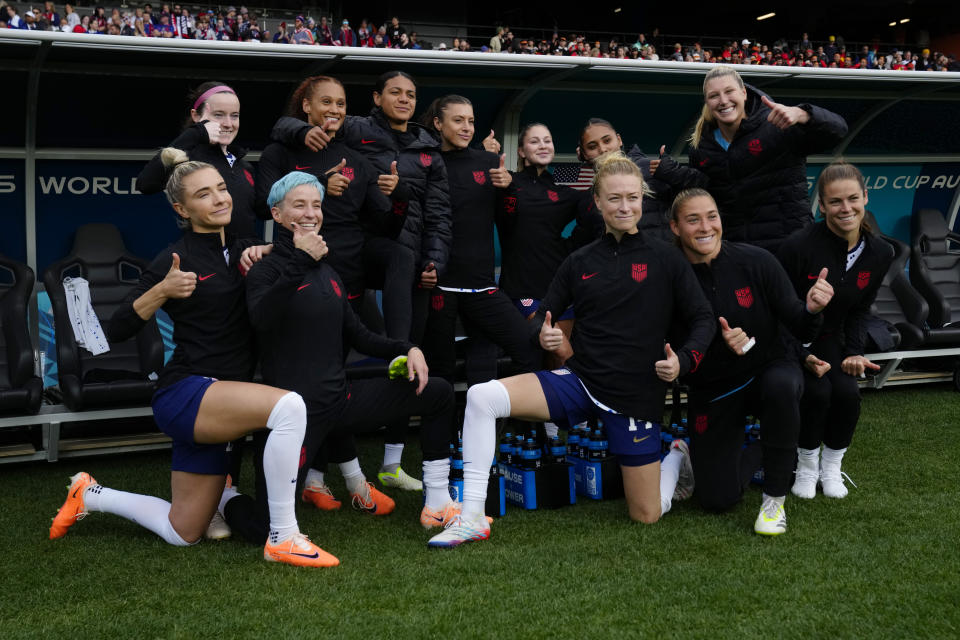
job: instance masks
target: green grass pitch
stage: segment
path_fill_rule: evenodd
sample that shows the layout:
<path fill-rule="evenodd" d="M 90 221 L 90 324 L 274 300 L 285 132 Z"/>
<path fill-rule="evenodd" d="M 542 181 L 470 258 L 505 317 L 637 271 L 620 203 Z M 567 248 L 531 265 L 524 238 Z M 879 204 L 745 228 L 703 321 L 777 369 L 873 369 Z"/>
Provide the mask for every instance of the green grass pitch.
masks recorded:
<path fill-rule="evenodd" d="M 0 539 L 3 543 L 0 637 L 85 638 L 459 638 L 636 637 L 955 638 L 960 636 L 960 396 L 945 386 L 865 392 L 861 424 L 843 466 L 858 485 L 845 500 L 787 498 L 788 533 L 769 540 L 752 533 L 761 493 L 753 487 L 736 510 L 720 516 L 701 513 L 691 501 L 678 504 L 660 523 L 650 526 L 629 523 L 623 500 L 580 504 L 556 511 L 523 512 L 514 508 L 494 524 L 491 541 L 447 551 L 426 549 L 427 534 L 418 524 L 420 494 L 398 494 L 395 514 L 376 519 L 345 508 L 331 514 L 298 507 L 301 529 L 342 561 L 337 569 L 300 569 L 263 562 L 260 549 L 233 540 L 183 549 L 170 547 L 151 533 L 114 516 L 92 513 L 59 541 L 47 540 L 49 521 L 64 498 L 67 477 L 82 468 L 113 488 L 169 497 L 168 452 L 160 452 L 0 467 Z M 363 468 L 373 478 L 382 452 L 379 437 L 361 440 Z M 417 446 L 409 445 L 404 457 L 406 469 L 419 472 Z M 343 498 L 343 482 L 335 471 L 330 485 Z"/>

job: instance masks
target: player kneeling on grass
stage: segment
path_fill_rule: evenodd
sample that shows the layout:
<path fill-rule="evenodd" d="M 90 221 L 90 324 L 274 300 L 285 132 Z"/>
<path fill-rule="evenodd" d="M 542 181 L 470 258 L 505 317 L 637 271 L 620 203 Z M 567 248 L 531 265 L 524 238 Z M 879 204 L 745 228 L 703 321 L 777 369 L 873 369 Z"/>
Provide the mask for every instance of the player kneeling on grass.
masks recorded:
<path fill-rule="evenodd" d="M 360 321 L 349 303 L 341 279 L 324 258 L 329 253 L 321 232 L 323 188 L 314 175 L 293 171 L 277 181 L 269 192 L 268 203 L 278 227 L 276 241 L 262 259 L 251 267 L 247 279 L 249 317 L 258 332 L 264 381 L 296 390 L 306 400 L 308 429 L 304 442 L 305 460 L 312 460 L 321 444 L 326 444 L 329 460 L 339 463 L 356 508 L 375 515 L 386 515 L 394 509 L 394 501 L 367 482 L 361 470 L 353 439 L 355 433 L 374 430 L 393 420 L 420 415 L 425 502 L 420 521 L 426 527 L 443 525 L 459 513 L 459 506 L 451 501 L 448 486 L 449 464 L 448 454 L 454 405 L 452 386 L 441 378 L 431 378 L 421 349 L 406 341 L 391 339 L 371 332 Z M 351 347 L 362 353 L 388 360 L 405 357 L 406 365 L 398 379 L 379 378 L 348 381 L 344 367 L 345 356 Z M 311 491 L 323 492 L 331 509 L 340 506 L 321 480 L 306 487 L 305 496 Z M 231 509 L 226 518 L 232 522 Z"/>
<path fill-rule="evenodd" d="M 572 305 L 577 319 L 571 338 L 574 354 L 561 369 L 520 375 L 471 387 L 468 392 L 463 433 L 464 469 L 464 501 L 462 514 L 427 544 L 434 547 L 448 547 L 489 538 L 490 528 L 483 515 L 489 467 L 496 451 L 495 419 L 506 416 L 570 426 L 594 416 L 602 417 L 610 438 L 610 450 L 619 458 L 630 518 L 651 524 L 669 509 L 674 489 L 665 497 L 660 489 L 660 421 L 663 415 L 666 384 L 698 366 L 716 331 L 712 312 L 688 263 L 676 249 L 661 240 L 646 238 L 637 229 L 645 186 L 638 166 L 617 151 L 597 161 L 594 182 L 595 201 L 604 218 L 606 232 L 602 238 L 572 253 L 563 261 L 533 321 L 540 345 L 549 352 L 559 348 L 563 340 L 562 330 L 553 326 L 552 318 Z M 674 326 L 682 326 L 689 338 L 675 352 L 665 340 Z"/>
<path fill-rule="evenodd" d="M 724 240 L 720 215 L 712 195 L 701 189 L 689 189 L 678 194 L 671 209 L 670 226 L 716 314 L 720 330 L 708 350 L 702 366 L 683 379 L 689 387 L 688 406 L 693 474 L 700 504 L 710 511 L 723 511 L 736 505 L 760 462 L 755 450 L 761 451 L 764 474 L 762 506 L 753 527 L 758 535 L 777 535 L 786 532 L 785 497 L 791 481 L 797 441 L 800 430 L 800 400 L 804 385 L 800 367 L 780 338 L 781 327 L 785 327 L 804 343 L 814 339 L 823 322 L 822 312 L 833 296 L 833 287 L 826 281 L 828 269 L 818 270 L 804 302 L 798 298 L 788 277 L 776 258 L 764 249 Z M 758 416 L 761 422 L 760 446 L 744 449 L 743 425 L 747 414 Z M 687 448 L 683 440 L 673 440 L 674 448 L 663 462 L 665 468 L 678 460 L 689 466 L 689 457 L 678 451 Z"/>
<path fill-rule="evenodd" d="M 134 336 L 161 307 L 174 319 L 175 353 L 160 374 L 152 405 L 156 423 L 172 440 L 171 503 L 159 498 L 107 489 L 83 471 L 73 476 L 67 498 L 50 527 L 50 539 L 63 537 L 74 522 L 93 510 L 119 515 L 150 529 L 172 545 L 187 546 L 199 541 L 219 506 L 237 494 L 223 489 L 229 462 L 228 443 L 266 425 L 268 431 L 262 463 L 269 510 L 269 528 L 264 549 L 264 559 L 302 566 L 334 566 L 339 561 L 316 546 L 299 532 L 295 516 L 295 482 L 306 423 L 306 408 L 299 394 L 249 382 L 255 366 L 253 331 L 246 312 L 244 282 L 237 265 L 244 245 L 223 230 L 231 221 L 232 199 L 218 170 L 206 163 L 190 161 L 180 149 L 164 149 L 162 157 L 170 172 L 165 191 L 184 230 L 183 237 L 156 258 L 110 320 L 108 334 L 112 343 Z"/>

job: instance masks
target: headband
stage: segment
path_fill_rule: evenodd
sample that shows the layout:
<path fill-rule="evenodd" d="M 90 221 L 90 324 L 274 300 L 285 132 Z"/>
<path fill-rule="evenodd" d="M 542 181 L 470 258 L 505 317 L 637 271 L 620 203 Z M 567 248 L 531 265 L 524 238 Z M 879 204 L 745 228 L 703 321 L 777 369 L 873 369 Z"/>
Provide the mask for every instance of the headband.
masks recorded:
<path fill-rule="evenodd" d="M 209 89 L 200 95 L 194 103 L 193 108 L 195 110 L 204 103 L 212 94 L 223 92 L 229 93 L 235 95 L 235 91 L 231 88 L 225 85 L 218 85 Z"/>

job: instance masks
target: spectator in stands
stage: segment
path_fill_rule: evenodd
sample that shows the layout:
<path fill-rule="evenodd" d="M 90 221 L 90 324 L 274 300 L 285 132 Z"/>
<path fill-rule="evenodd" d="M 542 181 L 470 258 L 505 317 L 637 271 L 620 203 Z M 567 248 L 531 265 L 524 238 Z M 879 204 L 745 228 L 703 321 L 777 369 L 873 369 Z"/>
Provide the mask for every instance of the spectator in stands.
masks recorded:
<path fill-rule="evenodd" d="M 154 26 L 152 34 L 153 37 L 172 38 L 176 37 L 174 28 L 170 23 L 170 18 L 168 14 L 161 14 L 159 24 Z M 91 24 L 94 28 L 96 25 L 96 21 L 95 17 Z"/>
<path fill-rule="evenodd" d="M 190 39 L 194 38 L 195 22 L 187 8 L 182 8 L 177 16 L 175 16 L 175 21 L 174 26 L 176 34 L 181 38 Z"/>
<path fill-rule="evenodd" d="M 22 23 L 21 29 L 30 30 L 40 30 L 40 27 L 38 23 L 36 18 L 36 14 L 32 10 L 28 10 L 24 15 Z"/>
<path fill-rule="evenodd" d="M 104 32 L 106 28 L 107 24 L 107 18 L 105 12 L 105 8 L 102 6 L 97 6 L 94 11 L 93 15 L 92 20 L 95 24 L 98 31 L 100 32 Z"/>
<path fill-rule="evenodd" d="M 303 44 L 312 45 L 316 43 L 312 32 L 305 25 L 304 16 L 298 15 L 295 19 L 295 27 L 291 39 L 294 44 Z"/>
<path fill-rule="evenodd" d="M 54 3 L 49 0 L 44 2 L 44 9 L 40 16 L 41 21 L 45 25 L 44 30 L 51 30 L 59 28 L 60 24 L 60 16 L 55 10 Z"/>
<path fill-rule="evenodd" d="M 291 42 L 290 36 L 286 22 L 284 21 L 279 24 L 276 32 L 272 38 L 272 42 L 276 44 L 290 44 Z"/>
<path fill-rule="evenodd" d="M 340 28 L 334 36 L 334 44 L 338 46 L 346 46 L 348 47 L 359 46 L 356 35 L 356 32 L 352 29 L 348 20 L 344 19 L 341 24 Z"/>
<path fill-rule="evenodd" d="M 490 51 L 494 53 L 500 53 L 503 47 L 503 43 L 504 27 L 498 25 L 496 32 L 494 36 L 490 38 L 489 45 Z"/>
<path fill-rule="evenodd" d="M 327 46 L 334 46 L 334 35 L 329 23 L 327 16 L 321 16 L 319 25 L 316 28 L 316 37 L 318 45 Z"/>
<path fill-rule="evenodd" d="M 704 106 L 690 141 L 689 166 L 705 173 L 710 179 L 707 188 L 717 202 L 727 239 L 746 242 L 774 251 L 789 234 L 812 223 L 810 202 L 807 196 L 806 158 L 808 154 L 829 149 L 841 141 L 848 131 L 843 117 L 809 103 L 791 107 L 774 102 L 767 94 L 744 84 L 739 74 L 729 66 L 717 66 L 707 74 L 704 81 Z"/>
<path fill-rule="evenodd" d="M 358 46 L 367 47 L 372 46 L 372 37 L 371 28 L 366 17 L 361 20 L 360 25 L 356 31 Z"/>
<path fill-rule="evenodd" d="M 407 33 L 406 32 L 405 28 L 401 25 L 397 16 L 392 16 L 390 27 L 385 31 L 390 43 L 395 43 L 399 42 L 401 34 Z"/>
<path fill-rule="evenodd" d="M 71 29 L 76 26 L 80 24 L 80 19 L 79 15 L 75 12 L 73 4 L 67 2 L 64 6 L 64 16 L 63 16 L 66 20 L 68 25 Z"/>

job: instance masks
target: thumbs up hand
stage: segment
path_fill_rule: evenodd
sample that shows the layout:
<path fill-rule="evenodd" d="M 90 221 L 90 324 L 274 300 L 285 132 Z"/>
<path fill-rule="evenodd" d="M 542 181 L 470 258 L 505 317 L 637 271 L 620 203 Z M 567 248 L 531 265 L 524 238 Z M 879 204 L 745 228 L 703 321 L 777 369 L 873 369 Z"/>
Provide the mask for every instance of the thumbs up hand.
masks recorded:
<path fill-rule="evenodd" d="M 397 161 L 393 161 L 390 166 L 390 174 L 381 174 L 378 178 L 378 187 L 384 195 L 390 196 L 393 192 L 399 182 L 399 176 L 397 168 Z"/>
<path fill-rule="evenodd" d="M 328 252 L 328 248 L 322 236 L 312 230 L 305 229 L 295 222 L 290 224 L 293 228 L 294 244 L 295 248 L 302 250 L 312 257 L 316 261 L 321 260 Z"/>
<path fill-rule="evenodd" d="M 821 271 L 818 278 L 812 287 L 808 290 L 806 298 L 806 307 L 808 312 L 812 314 L 820 313 L 825 308 L 832 298 L 834 294 L 834 289 L 826 279 L 828 274 L 828 270 L 825 266 Z"/>
<path fill-rule="evenodd" d="M 658 157 L 650 161 L 650 173 L 651 175 L 655 174 L 657 170 L 661 163 L 661 160 L 664 154 L 666 149 L 665 145 L 661 145 L 659 152 Z"/>
<path fill-rule="evenodd" d="M 185 272 L 180 270 L 180 258 L 177 253 L 173 253 L 171 266 L 163 281 L 163 295 L 169 299 L 181 299 L 189 297 L 196 288 L 197 280 L 197 275 L 193 272 Z"/>
<path fill-rule="evenodd" d="M 731 328 L 725 318 L 721 316 L 718 320 L 720 325 L 722 337 L 730 349 L 735 353 L 739 355 L 745 354 L 752 347 L 751 340 L 755 344 L 754 339 L 748 336 L 744 330 L 738 327 Z"/>
<path fill-rule="evenodd" d="M 678 377 L 680 370 L 680 365 L 678 356 L 674 353 L 669 343 L 666 343 L 664 349 L 665 359 L 655 362 L 655 368 L 658 378 L 665 382 L 671 382 Z"/>
<path fill-rule="evenodd" d="M 809 121 L 810 115 L 807 111 L 799 107 L 791 107 L 772 101 L 768 96 L 762 96 L 761 98 L 764 105 L 771 109 L 768 115 L 767 120 L 780 129 L 785 129 L 796 124 L 804 124 Z"/>
<path fill-rule="evenodd" d="M 485 150 L 496 154 L 500 153 L 501 149 L 501 145 L 495 138 L 495 133 L 493 129 L 491 129 L 489 135 L 482 140 L 482 145 Z"/>
<path fill-rule="evenodd" d="M 325 172 L 327 179 L 327 195 L 334 196 L 338 196 L 342 195 L 352 180 L 340 173 L 346 165 L 346 160 L 344 157 L 340 163 Z"/>
<path fill-rule="evenodd" d="M 542 348 L 547 351 L 556 351 L 562 346 L 564 335 L 562 330 L 554 325 L 551 312 L 547 310 L 539 335 L 539 342 Z"/>
<path fill-rule="evenodd" d="M 490 169 L 489 172 L 493 186 L 497 188 L 506 188 L 512 183 L 512 176 L 509 171 L 505 167 L 505 154 L 501 154 L 499 160 L 499 166 L 496 168 Z"/>
<path fill-rule="evenodd" d="M 318 152 L 327 147 L 332 137 L 326 130 L 328 123 L 324 122 L 323 126 L 314 126 L 306 134 L 304 141 L 305 146 L 312 151 Z"/>

